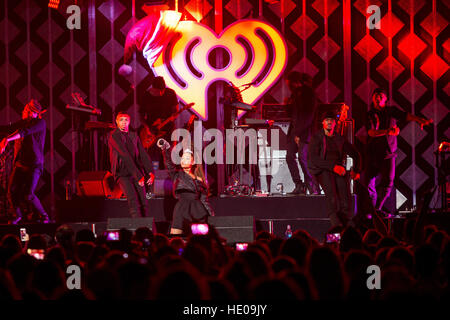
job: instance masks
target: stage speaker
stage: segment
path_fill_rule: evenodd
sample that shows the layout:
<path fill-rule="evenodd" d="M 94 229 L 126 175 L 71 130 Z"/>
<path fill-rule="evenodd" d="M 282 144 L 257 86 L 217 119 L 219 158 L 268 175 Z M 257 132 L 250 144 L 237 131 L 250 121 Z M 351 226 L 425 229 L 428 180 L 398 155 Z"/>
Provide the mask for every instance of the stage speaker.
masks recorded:
<path fill-rule="evenodd" d="M 115 183 L 114 179 L 111 173 L 107 171 L 84 171 L 79 174 L 76 182 L 77 186 L 77 195 L 87 197 L 105 197 L 111 199 L 118 199 L 122 196 L 122 191 L 119 185 Z"/>
<path fill-rule="evenodd" d="M 227 240 L 227 243 L 252 242 L 254 241 L 255 229 L 255 222 L 253 216 L 224 216 L 220 217 L 216 216 L 212 216 L 208 218 L 208 224 L 214 226 L 220 236 L 221 237 Z"/>
<path fill-rule="evenodd" d="M 119 230 L 123 228 L 133 231 L 141 227 L 146 227 L 153 231 L 154 229 L 155 231 L 154 222 L 154 218 L 152 217 L 143 217 L 141 218 L 109 218 L 107 221 L 107 230 Z"/>

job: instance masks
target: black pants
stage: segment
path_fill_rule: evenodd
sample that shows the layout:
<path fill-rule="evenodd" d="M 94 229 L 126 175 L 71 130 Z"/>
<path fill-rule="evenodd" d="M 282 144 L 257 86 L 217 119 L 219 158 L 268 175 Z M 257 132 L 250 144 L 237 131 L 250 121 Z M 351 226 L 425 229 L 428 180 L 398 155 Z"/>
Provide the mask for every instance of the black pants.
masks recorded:
<path fill-rule="evenodd" d="M 306 186 L 311 192 L 320 190 L 319 189 L 316 182 L 311 175 L 308 170 L 307 165 L 307 160 L 308 144 L 300 141 L 300 144 L 297 144 L 292 136 L 288 136 L 286 160 L 292 179 L 295 184 L 302 184 L 296 160 L 296 153 L 298 153 L 298 160 L 303 173 L 304 178 L 304 182 Z"/>
<path fill-rule="evenodd" d="M 367 163 L 361 177 L 361 182 L 368 190 L 371 199 L 373 204 L 377 210 L 381 210 L 385 202 L 389 196 L 393 187 L 394 183 L 395 173 L 395 156 L 394 158 L 377 160 L 373 159 L 368 159 Z M 380 193 L 378 195 L 377 190 L 376 181 L 377 177 L 380 177 L 378 188 Z"/>
<path fill-rule="evenodd" d="M 20 209 L 20 204 L 23 202 L 30 204 L 33 208 L 33 212 L 45 216 L 47 215 L 40 201 L 34 193 L 43 169 L 39 167 L 24 167 L 15 165 L 11 175 L 8 190 L 8 198 L 10 203 L 14 209 L 17 217 L 22 217 L 22 213 Z"/>
<path fill-rule="evenodd" d="M 351 198 L 349 180 L 347 175 L 343 177 L 328 171 L 324 171 L 316 176 L 325 193 L 326 206 L 327 214 L 330 219 L 332 227 L 335 227 L 341 225 L 344 227 L 348 224 L 353 225 L 352 219 L 351 206 L 350 208 Z"/>
<path fill-rule="evenodd" d="M 129 210 L 131 217 L 135 218 L 138 217 L 146 217 L 146 198 L 144 192 L 144 187 L 139 186 L 138 182 L 133 177 L 129 176 L 118 177 L 118 182 L 128 201 Z"/>

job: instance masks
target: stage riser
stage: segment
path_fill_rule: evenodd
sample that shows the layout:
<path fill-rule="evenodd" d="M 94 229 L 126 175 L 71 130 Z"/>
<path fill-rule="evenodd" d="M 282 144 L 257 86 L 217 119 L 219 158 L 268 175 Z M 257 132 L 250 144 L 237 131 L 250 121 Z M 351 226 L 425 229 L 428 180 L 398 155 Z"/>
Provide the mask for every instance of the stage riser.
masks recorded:
<path fill-rule="evenodd" d="M 326 205 L 324 196 L 301 196 L 291 197 L 259 197 L 219 198 L 212 199 L 211 203 L 216 212 L 216 216 L 239 215 L 252 215 L 257 219 L 271 219 L 275 218 L 284 219 L 309 218 L 313 219 L 318 218 L 327 218 L 326 213 Z"/>
<path fill-rule="evenodd" d="M 272 223 L 272 233 L 276 236 L 283 238 L 286 238 L 286 234 L 287 226 L 290 225 L 292 231 L 299 230 L 304 230 L 308 232 L 312 237 L 321 242 L 324 240 L 325 235 L 331 227 L 329 219 L 322 218 L 324 219 L 293 219 L 271 220 L 261 220 L 257 221 L 257 229 L 259 230 L 270 231 L 270 223 Z"/>
<path fill-rule="evenodd" d="M 263 219 L 261 220 L 255 219 L 254 225 L 256 233 L 260 231 L 269 231 L 269 221 L 272 221 L 273 227 L 273 234 L 280 237 L 285 238 L 286 229 L 288 224 L 291 225 L 291 230 L 305 230 L 319 242 L 323 242 L 326 233 L 330 228 L 330 223 L 328 219 Z M 46 234 L 53 238 L 59 224 L 26 224 L 17 226 L 11 225 L 0 225 L 0 238 L 8 234 L 20 236 L 20 228 L 26 228 L 28 234 Z M 97 235 L 103 235 L 107 228 L 107 221 L 101 222 L 90 222 L 68 223 L 75 232 L 85 229 L 94 230 Z M 430 214 L 425 219 L 425 225 L 433 224 L 450 234 L 450 214 Z M 403 238 L 403 228 L 408 218 L 399 218 L 390 220 L 391 230 L 395 237 L 399 238 Z M 156 232 L 164 234 L 168 233 L 170 226 L 170 222 L 166 221 L 155 222 Z M 241 222 L 243 227 L 248 226 L 248 223 Z M 221 233 L 218 227 L 220 236 L 225 237 L 225 233 Z M 240 238 L 241 242 L 248 242 L 243 240 L 247 240 Z M 233 233 L 229 239 L 233 240 Z M 227 239 L 230 244 L 232 242 Z M 387 219 L 386 223 L 390 222 Z M 239 234 L 237 231 L 235 234 Z"/>
<path fill-rule="evenodd" d="M 300 218 L 307 219 L 327 218 L 325 210 L 325 201 L 324 196 L 300 196 L 296 197 L 236 197 L 214 198 L 210 200 L 212 206 L 215 212 L 216 216 L 253 216 L 257 219 L 296 219 Z M 58 223 L 71 222 L 96 221 L 105 221 L 109 218 L 125 218 L 129 217 L 128 204 L 126 200 L 118 200 L 99 198 L 81 198 L 76 200 L 62 201 L 57 201 L 57 215 L 56 219 Z M 147 216 L 152 217 L 157 221 L 168 221 L 172 220 L 172 212 L 177 200 L 171 198 L 158 198 L 148 200 L 148 209 Z"/>
<path fill-rule="evenodd" d="M 210 225 L 214 226 L 217 231 L 219 236 L 227 240 L 227 243 L 248 243 L 254 241 L 255 233 L 255 221 L 253 216 L 234 216 L 224 217 L 212 216 L 214 217 L 209 217 L 208 222 Z"/>
<path fill-rule="evenodd" d="M 128 202 L 125 200 L 107 199 L 90 197 L 92 198 L 82 198 L 74 200 L 64 201 L 57 201 L 57 213 L 56 220 L 58 223 L 77 222 L 82 222 L 87 221 L 98 222 L 107 221 L 108 218 L 130 218 L 128 206 Z M 168 200 L 162 199 L 150 199 L 146 216 L 152 217 L 157 221 L 167 221 L 171 219 L 175 201 L 169 198 Z"/>

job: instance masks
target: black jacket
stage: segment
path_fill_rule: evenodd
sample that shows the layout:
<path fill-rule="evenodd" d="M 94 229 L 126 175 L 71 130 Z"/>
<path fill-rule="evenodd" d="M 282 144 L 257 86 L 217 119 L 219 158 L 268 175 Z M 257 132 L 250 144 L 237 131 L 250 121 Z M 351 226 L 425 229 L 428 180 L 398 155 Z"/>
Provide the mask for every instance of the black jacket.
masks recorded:
<path fill-rule="evenodd" d="M 208 200 L 208 188 L 206 184 L 198 179 L 194 179 L 188 174 L 182 170 L 178 170 L 174 164 L 171 159 L 171 153 L 170 149 L 163 150 L 164 162 L 167 169 L 170 177 L 173 182 L 173 188 L 175 197 L 179 199 L 182 193 L 191 193 L 195 194 L 210 215 L 214 215 L 214 212 Z"/>
<path fill-rule="evenodd" d="M 143 146 L 138 136 L 135 132 L 128 132 L 129 136 L 138 155 L 140 164 L 136 162 L 128 151 L 125 144 L 127 140 L 117 127 L 110 135 L 108 142 L 109 146 L 109 150 L 111 167 L 111 172 L 116 180 L 118 177 L 118 173 L 121 163 L 123 164 L 137 181 L 141 180 L 146 175 L 154 171 L 151 160 Z"/>
<path fill-rule="evenodd" d="M 318 174 L 325 170 L 333 172 L 334 165 L 341 165 L 342 167 L 346 155 L 350 156 L 353 160 L 353 170 L 356 172 L 360 172 L 361 166 L 361 161 L 360 154 L 352 144 L 350 144 L 346 138 L 338 135 L 333 136 L 334 141 L 340 151 L 340 160 L 337 162 L 327 160 L 326 153 L 326 136 L 323 129 L 320 129 L 312 138 L 309 144 L 308 157 L 308 168 L 311 174 L 317 175 Z"/>

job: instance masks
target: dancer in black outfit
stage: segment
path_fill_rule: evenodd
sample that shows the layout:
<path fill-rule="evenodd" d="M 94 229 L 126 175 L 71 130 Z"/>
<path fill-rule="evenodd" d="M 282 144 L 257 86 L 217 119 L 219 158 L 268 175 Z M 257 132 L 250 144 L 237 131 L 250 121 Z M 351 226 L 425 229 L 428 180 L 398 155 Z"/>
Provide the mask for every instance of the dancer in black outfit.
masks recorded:
<path fill-rule="evenodd" d="M 432 120 L 416 116 L 403 111 L 396 107 L 392 106 L 387 106 L 387 93 L 382 89 L 378 88 L 374 90 L 372 97 L 372 106 L 367 115 L 366 128 L 368 135 L 368 139 L 366 149 L 364 169 L 361 178 L 361 182 L 368 190 L 374 206 L 376 210 L 382 211 L 383 206 L 390 194 L 394 184 L 395 172 L 395 161 L 397 154 L 397 137 L 401 131 L 396 123 L 413 121 L 418 123 L 422 127 L 431 124 Z M 377 187 L 376 183 L 377 177 L 381 177 Z"/>
<path fill-rule="evenodd" d="M 162 122 L 179 110 L 179 104 L 177 96 L 173 89 L 166 87 L 166 85 L 163 77 L 159 76 L 153 79 L 151 86 L 143 95 L 138 97 L 140 106 L 139 110 L 141 123 L 144 127 L 140 129 L 141 131 L 140 136 L 142 142 L 153 162 L 157 161 L 160 169 L 163 169 L 163 159 L 160 151 L 155 143 L 148 147 L 148 139 L 159 134 L 161 131 L 167 133 L 160 137 L 166 140 L 170 141 L 172 131 L 175 129 L 175 122 L 170 122 L 163 127 L 158 132 L 157 128 Z M 144 136 L 142 131 L 149 132 Z"/>
<path fill-rule="evenodd" d="M 214 213 L 208 201 L 208 189 L 203 172 L 200 166 L 195 164 L 193 151 L 189 149 L 184 150 L 180 162 L 181 170 L 177 169 L 171 158 L 170 145 L 165 139 L 159 139 L 157 145 L 162 149 L 165 165 L 173 182 L 173 188 L 175 196 L 178 200 L 174 209 L 172 223 L 171 234 L 190 234 L 190 225 L 193 223 L 206 223 L 209 215 L 213 216 Z"/>
<path fill-rule="evenodd" d="M 355 225 L 352 220 L 350 203 L 351 199 L 349 180 L 344 164 L 345 155 L 349 155 L 354 160 L 354 166 L 350 173 L 350 177 L 355 180 L 359 179 L 360 165 L 361 160 L 359 154 L 352 144 L 349 143 L 345 137 L 333 134 L 336 124 L 336 115 L 332 112 L 326 112 L 322 118 L 323 129 L 314 135 L 309 145 L 308 162 L 308 166 L 310 171 L 318 180 L 325 193 L 327 213 L 333 228 L 338 226 Z"/>
<path fill-rule="evenodd" d="M 130 118 L 129 114 L 123 112 L 119 112 L 116 118 L 117 127 L 111 134 L 108 141 L 109 145 L 111 168 L 111 172 L 125 194 L 128 200 L 129 208 L 131 217 L 146 216 L 146 200 L 143 187 L 147 184 L 148 186 L 152 184 L 154 179 L 152 163 L 147 153 L 143 147 L 137 134 L 129 130 Z"/>
<path fill-rule="evenodd" d="M 16 217 L 10 223 L 17 224 L 23 219 L 20 207 L 21 202 L 25 202 L 31 205 L 34 212 L 41 216 L 42 222 L 49 223 L 49 218 L 40 201 L 35 194 L 35 190 L 40 177 L 43 171 L 45 138 L 46 134 L 46 121 L 40 117 L 43 111 L 41 106 L 37 100 L 33 99 L 24 107 L 22 113 L 22 120 L 12 125 L 14 132 L 0 142 L 0 154 L 4 152 L 8 143 L 15 140 L 14 151 L 14 165 L 9 184 L 8 191 L 8 199 L 15 211 Z"/>
<path fill-rule="evenodd" d="M 319 189 L 318 184 L 312 177 L 307 166 L 307 158 L 308 146 L 312 132 L 314 118 L 317 106 L 316 98 L 312 84 L 312 80 L 310 76 L 306 74 L 293 71 L 288 76 L 287 83 L 291 93 L 288 103 L 291 115 L 291 120 L 287 137 L 287 150 L 286 159 L 291 176 L 295 184 L 295 188 L 290 194 L 306 194 L 306 188 L 312 194 L 319 194 Z M 298 152 L 298 161 L 302 170 L 304 178 L 304 182 L 302 182 L 299 172 L 296 157 Z"/>

